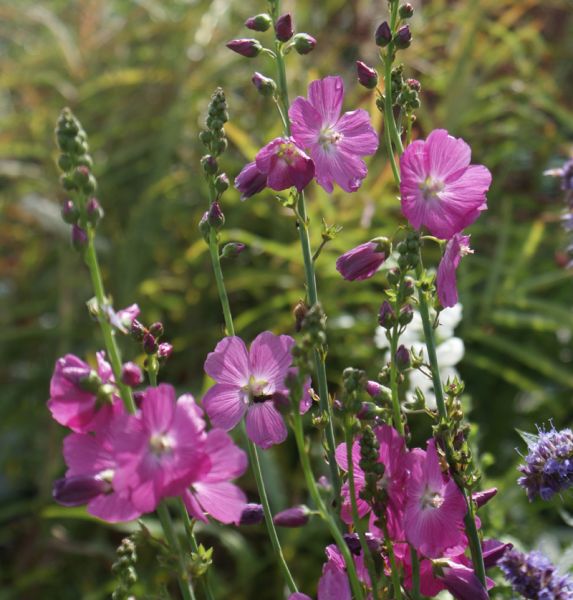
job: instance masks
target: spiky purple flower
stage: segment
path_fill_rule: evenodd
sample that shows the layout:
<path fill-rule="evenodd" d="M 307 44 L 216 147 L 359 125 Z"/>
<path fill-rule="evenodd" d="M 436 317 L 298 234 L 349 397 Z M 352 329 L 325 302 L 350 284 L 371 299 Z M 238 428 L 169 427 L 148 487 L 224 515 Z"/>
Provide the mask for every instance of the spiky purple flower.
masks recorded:
<path fill-rule="evenodd" d="M 558 431 L 553 427 L 549 431 L 539 430 L 539 436 L 530 436 L 528 443 L 528 453 L 525 457 L 525 464 L 520 465 L 519 470 L 523 474 L 518 480 L 518 484 L 525 489 L 530 502 L 539 496 L 544 500 L 549 500 L 556 494 L 573 486 L 573 431 L 566 429 Z"/>
<path fill-rule="evenodd" d="M 573 596 L 573 579 L 566 575 L 561 575 L 547 557 L 536 551 L 526 554 L 514 549 L 509 549 L 498 564 L 507 579 L 515 591 L 521 594 L 524 598 L 538 600 L 571 600 Z"/>

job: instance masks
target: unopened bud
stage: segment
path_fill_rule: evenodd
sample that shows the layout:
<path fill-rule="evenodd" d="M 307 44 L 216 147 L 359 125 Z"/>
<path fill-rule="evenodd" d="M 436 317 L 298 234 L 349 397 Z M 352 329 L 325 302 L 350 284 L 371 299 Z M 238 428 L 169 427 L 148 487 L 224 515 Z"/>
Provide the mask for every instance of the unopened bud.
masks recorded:
<path fill-rule="evenodd" d="M 77 251 L 81 252 L 87 247 L 88 243 L 88 236 L 85 230 L 78 226 L 74 224 L 72 227 L 71 237 L 73 246 Z"/>
<path fill-rule="evenodd" d="M 79 218 L 79 212 L 72 201 L 69 198 L 62 203 L 61 210 L 62 219 L 69 224 L 76 224 Z"/>
<path fill-rule="evenodd" d="M 209 241 L 210 229 L 211 229 L 208 220 L 209 213 L 207 210 L 203 215 L 199 223 L 199 229 L 205 241 L 207 242 Z"/>
<path fill-rule="evenodd" d="M 208 224 L 217 231 L 223 226 L 225 222 L 225 218 L 220 205 L 218 201 L 213 201 L 208 212 Z"/>
<path fill-rule="evenodd" d="M 134 318 L 131 324 L 130 330 L 131 336 L 137 341 L 142 341 L 147 331 L 143 324 Z"/>
<path fill-rule="evenodd" d="M 306 33 L 297 33 L 293 39 L 294 47 L 298 54 L 303 55 L 308 54 L 313 51 L 317 43 L 316 39 L 312 36 Z"/>
<path fill-rule="evenodd" d="M 70 507 L 80 506 L 86 504 L 91 500 L 109 491 L 110 485 L 103 480 L 93 475 L 87 475 L 85 476 L 73 476 L 59 479 L 54 482 L 52 493 L 54 500 L 63 506 Z"/>
<path fill-rule="evenodd" d="M 401 310 L 398 320 L 399 324 L 403 326 L 408 325 L 412 320 L 414 315 L 413 310 L 411 305 L 405 305 Z"/>
<path fill-rule="evenodd" d="M 173 349 L 172 344 L 165 342 L 158 345 L 157 356 L 160 361 L 165 361 L 172 355 Z"/>
<path fill-rule="evenodd" d="M 399 28 L 397 32 L 394 40 L 397 48 L 401 49 L 405 49 L 409 47 L 411 43 L 412 37 L 410 29 L 408 25 L 404 25 Z"/>
<path fill-rule="evenodd" d="M 96 226 L 103 217 L 104 213 L 98 201 L 95 197 L 91 197 L 88 201 L 86 205 L 86 216 L 88 221 L 91 225 Z"/>
<path fill-rule="evenodd" d="M 379 25 L 375 33 L 375 43 L 380 47 L 385 47 L 391 42 L 392 38 L 392 33 L 389 25 L 387 21 L 385 21 Z"/>
<path fill-rule="evenodd" d="M 229 49 L 245 57 L 250 58 L 257 56 L 262 50 L 262 46 L 258 40 L 254 39 L 244 39 L 238 39 L 232 40 L 226 44 Z"/>
<path fill-rule="evenodd" d="M 224 192 L 229 188 L 230 184 L 228 176 L 224 173 L 217 176 L 214 183 L 216 191 L 220 194 Z"/>
<path fill-rule="evenodd" d="M 205 173 L 211 175 L 217 174 L 218 166 L 217 159 L 211 155 L 206 155 L 201 158 L 201 164 Z"/>
<path fill-rule="evenodd" d="M 380 308 L 378 321 L 381 326 L 387 329 L 393 328 L 396 316 L 393 309 L 388 301 L 384 301 Z"/>
<path fill-rule="evenodd" d="M 245 505 L 243 510 L 239 521 L 239 525 L 254 525 L 258 524 L 262 522 L 264 518 L 264 513 L 263 508 L 261 504 L 249 503 Z"/>
<path fill-rule="evenodd" d="M 121 378 L 122 382 L 130 387 L 135 387 L 141 384 L 143 380 L 142 372 L 138 365 L 132 362 L 127 362 L 122 367 Z"/>
<path fill-rule="evenodd" d="M 263 32 L 267 31 L 272 25 L 272 20 L 271 16 L 265 13 L 262 13 L 249 18 L 245 22 L 245 26 L 249 29 L 254 31 Z"/>
<path fill-rule="evenodd" d="M 422 91 L 421 90 L 421 85 L 419 81 L 413 78 L 408 78 L 406 81 L 407 86 L 412 90 L 418 92 Z"/>
<path fill-rule="evenodd" d="M 143 349 L 146 354 L 151 355 L 155 354 L 158 349 L 158 345 L 155 337 L 149 332 L 144 335 L 143 342 Z"/>
<path fill-rule="evenodd" d="M 489 489 L 473 493 L 472 496 L 473 501 L 475 502 L 478 509 L 484 505 L 496 495 L 498 491 L 498 489 L 494 487 Z"/>
<path fill-rule="evenodd" d="M 278 40 L 282 42 L 286 42 L 291 39 L 294 33 L 292 22 L 292 18 L 290 13 L 286 13 L 278 18 L 275 24 L 275 33 Z"/>
<path fill-rule="evenodd" d="M 356 416 L 360 420 L 364 420 L 366 421 L 374 419 L 379 411 L 378 407 L 374 403 L 370 402 L 362 402 Z"/>
<path fill-rule="evenodd" d="M 361 61 L 357 61 L 356 66 L 358 78 L 359 83 L 363 86 L 368 89 L 372 89 L 376 87 L 378 82 L 378 75 L 376 71 Z"/>
<path fill-rule="evenodd" d="M 271 96 L 275 93 L 276 89 L 276 83 L 270 78 L 263 76 L 260 72 L 255 72 L 251 80 L 253 84 L 257 89 L 261 95 L 266 96 Z"/>
<path fill-rule="evenodd" d="M 400 345 L 397 350 L 395 355 L 395 359 L 398 369 L 403 370 L 410 366 L 410 355 L 408 350 L 404 345 Z"/>
<path fill-rule="evenodd" d="M 412 5 L 409 3 L 408 3 L 401 5 L 399 8 L 399 14 L 400 18 L 404 19 L 408 19 L 412 17 L 414 13 L 414 9 Z"/>
<path fill-rule="evenodd" d="M 160 338 L 164 333 L 164 327 L 162 323 L 160 322 L 156 322 L 152 324 L 151 324 L 148 329 L 151 334 L 157 338 Z"/>
<path fill-rule="evenodd" d="M 246 247 L 246 245 L 242 243 L 238 242 L 230 242 L 225 245 L 222 249 L 221 255 L 225 258 L 235 258 L 239 256 L 243 252 Z"/>
<path fill-rule="evenodd" d="M 273 518 L 273 523 L 280 527 L 289 527 L 291 528 L 303 526 L 308 523 L 311 512 L 308 507 L 304 505 L 297 506 L 287 509 L 276 514 Z"/>

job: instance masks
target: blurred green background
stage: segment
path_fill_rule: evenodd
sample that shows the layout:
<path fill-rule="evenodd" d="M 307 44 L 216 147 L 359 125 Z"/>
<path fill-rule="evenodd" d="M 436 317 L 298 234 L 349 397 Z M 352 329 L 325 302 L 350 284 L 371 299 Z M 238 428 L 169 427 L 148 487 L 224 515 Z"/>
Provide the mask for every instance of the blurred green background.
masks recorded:
<path fill-rule="evenodd" d="M 197 138 L 212 89 L 223 85 L 230 105 L 229 150 L 220 162 L 231 178 L 281 128 L 270 101 L 259 96 L 249 81 L 254 69 L 273 76 L 269 59 L 244 60 L 223 47 L 230 38 L 250 36 L 242 21 L 266 8 L 263 0 L 2 0 L 0 7 L 0 487 L 0 599 L 96 599 L 109 597 L 114 585 L 110 570 L 115 548 L 129 527 L 98 524 L 81 510 L 62 510 L 51 501 L 51 481 L 63 474 L 60 446 L 65 431 L 50 419 L 45 403 L 54 360 L 66 352 L 90 357 L 103 343 L 84 306 L 92 294 L 87 273 L 70 245 L 68 227 L 59 220 L 60 191 L 53 131 L 60 108 L 70 106 L 88 131 L 105 218 L 98 233 L 105 282 L 117 308 L 137 301 L 147 322 L 161 319 L 176 350 L 161 377 L 199 395 L 204 385 L 202 363 L 223 332 L 206 246 L 196 228 L 207 203 L 207 191 L 198 165 L 203 150 Z M 474 161 L 486 164 L 494 174 L 488 210 L 471 230 L 475 254 L 464 261 L 460 276 L 464 319 L 456 333 L 465 340 L 466 354 L 461 366 L 485 474 L 484 485 L 498 485 L 502 491 L 481 516 L 488 534 L 544 548 L 571 561 L 570 497 L 530 505 L 515 483 L 520 440 L 514 429 L 530 430 L 552 418 L 558 427 L 570 425 L 573 414 L 573 287 L 564 249 L 568 242 L 560 226 L 562 199 L 558 181 L 543 176 L 543 171 L 563 163 L 573 142 L 573 14 L 570 0 L 434 0 L 416 4 L 411 48 L 399 54 L 408 75 L 420 79 L 424 92 L 415 134 L 424 137 L 432 128 L 443 127 L 472 143 Z M 333 264 L 336 255 L 376 235 L 393 233 L 401 216 L 383 151 L 371 159 L 369 177 L 357 194 L 325 194 L 315 185 L 308 194 L 315 246 L 320 242 L 320 217 L 345 228 L 318 261 L 320 295 L 330 319 L 329 377 L 334 391 L 345 365 L 361 366 L 374 378 L 383 360 L 372 339 L 384 281 L 347 284 L 338 277 Z M 246 242 L 250 250 L 223 266 L 239 335 L 249 339 L 264 329 L 293 332 L 292 307 L 304 294 L 302 267 L 294 221 L 267 192 L 242 204 L 234 189 L 223 197 L 227 222 L 222 239 Z M 311 56 L 288 55 L 291 96 L 304 93 L 309 79 L 339 73 L 347 84 L 346 110 L 364 106 L 381 127 L 373 96 L 355 83 L 354 60 L 377 61 L 372 32 L 386 14 L 385 2 L 370 0 L 283 3 L 295 13 L 296 29 L 314 34 L 319 44 Z M 215 547 L 218 598 L 281 598 L 280 580 L 261 526 L 237 529 L 208 526 L 198 536 Z M 314 591 L 328 538 L 318 523 L 283 534 L 286 554 L 306 592 Z M 264 465 L 275 510 L 307 499 L 292 442 L 265 453 Z M 139 597 L 159 598 L 169 576 L 152 568 L 153 553 L 141 550 Z M 121 339 L 125 357 L 135 358 L 137 346 Z M 253 501 L 257 496 L 249 476 L 240 481 Z"/>

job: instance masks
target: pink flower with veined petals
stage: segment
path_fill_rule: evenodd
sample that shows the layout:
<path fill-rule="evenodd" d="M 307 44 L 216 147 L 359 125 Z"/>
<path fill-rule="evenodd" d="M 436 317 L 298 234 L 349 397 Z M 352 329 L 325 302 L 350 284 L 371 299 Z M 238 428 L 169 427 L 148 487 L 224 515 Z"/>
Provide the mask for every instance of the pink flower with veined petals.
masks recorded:
<path fill-rule="evenodd" d="M 219 429 L 214 429 L 207 433 L 203 448 L 206 455 L 203 467 L 192 481 L 189 489 L 185 491 L 183 498 L 189 512 L 196 519 L 207 521 L 204 511 L 217 520 L 225 524 L 233 523 L 238 524 L 246 504 L 246 497 L 243 491 L 228 480 L 239 477 L 244 473 L 248 465 L 247 457 L 244 451 L 237 447 L 227 433 Z"/>
<path fill-rule="evenodd" d="M 486 209 L 486 194 L 491 183 L 491 173 L 484 165 L 470 165 L 471 149 L 464 140 L 450 136 L 446 130 L 439 129 L 431 132 L 426 141 L 416 140 L 407 147 L 400 160 L 401 182 L 400 186 L 402 211 L 412 226 L 418 229 L 424 226 L 435 236 L 442 239 L 449 239 L 474 222 L 478 217 L 481 211 Z"/>
<path fill-rule="evenodd" d="M 275 402 L 282 403 L 288 392 L 284 383 L 292 362 L 291 350 L 295 340 L 287 335 L 277 336 L 270 332 L 263 332 L 256 337 L 248 350 L 242 339 L 236 336 L 227 337 L 220 341 L 213 352 L 209 353 L 204 366 L 206 372 L 216 383 L 207 392 L 203 400 L 204 407 L 213 425 L 228 431 L 236 426 L 246 414 L 246 428 L 249 438 L 263 449 L 283 442 L 287 436 L 287 430 L 282 416 L 275 406 Z M 301 413 L 310 406 L 305 397 L 301 401 Z"/>
<path fill-rule="evenodd" d="M 465 499 L 453 480 L 442 473 L 434 439 L 428 442 L 426 454 L 419 453 L 419 459 L 412 464 L 411 474 L 406 487 L 407 496 L 403 520 L 406 539 L 423 555 L 430 558 L 440 557 L 445 550 L 460 546 L 461 549 L 466 541 L 463 522 L 467 509 Z"/>
<path fill-rule="evenodd" d="M 175 389 L 166 383 L 148 388 L 143 393 L 140 416 L 127 415 L 123 422 L 117 423 L 117 428 L 122 430 L 115 447 L 119 464 L 113 480 L 114 488 L 120 490 L 130 490 L 133 504 L 142 512 L 152 512 L 164 497 L 182 495 L 194 479 L 198 478 L 210 468 L 204 449 L 204 443 L 207 436 L 201 410 L 190 395 L 185 395 L 176 400 Z"/>
<path fill-rule="evenodd" d="M 342 78 L 337 76 L 330 76 L 323 79 L 311 82 L 308 88 L 308 99 L 297 97 L 288 110 L 292 125 L 292 134 L 299 147 L 308 148 L 315 165 L 317 182 L 330 194 L 333 190 L 333 183 L 337 183 L 345 192 L 354 192 L 359 188 L 367 173 L 367 168 L 361 157 L 374 154 L 378 147 L 378 135 L 372 127 L 368 113 L 363 108 L 341 114 L 344 95 L 344 86 Z"/>
<path fill-rule="evenodd" d="M 279 191 L 294 187 L 300 192 L 308 185 L 314 176 L 315 166 L 313 162 L 297 144 L 293 138 L 286 138 L 280 137 L 275 139 L 261 149 L 256 156 L 255 161 L 258 171 L 267 176 L 266 185 L 275 191 Z"/>
<path fill-rule="evenodd" d="M 473 253 L 473 250 L 469 247 L 470 237 L 459 234 L 455 234 L 447 243 L 445 251 L 438 268 L 436 279 L 436 285 L 439 299 L 441 304 L 444 308 L 453 307 L 458 301 L 458 297 L 456 279 L 456 271 L 462 259 L 465 255 Z"/>
<path fill-rule="evenodd" d="M 114 382 L 111 367 L 105 360 L 103 352 L 97 352 L 98 367 L 96 372 L 89 365 L 74 355 L 68 354 L 57 360 L 50 384 L 50 398 L 48 402 L 48 407 L 54 419 L 59 423 L 79 433 L 83 433 L 96 430 L 109 421 L 113 415 L 123 410 L 120 399 L 114 394 L 109 395 L 109 401 L 98 402 L 96 394 L 98 387 L 103 383 Z"/>

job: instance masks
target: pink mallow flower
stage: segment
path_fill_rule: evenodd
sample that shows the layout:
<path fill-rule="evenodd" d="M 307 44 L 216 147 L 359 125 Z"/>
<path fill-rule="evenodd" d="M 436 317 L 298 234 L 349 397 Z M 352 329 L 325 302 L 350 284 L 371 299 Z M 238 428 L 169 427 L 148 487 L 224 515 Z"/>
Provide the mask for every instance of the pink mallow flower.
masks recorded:
<path fill-rule="evenodd" d="M 228 480 L 242 476 L 248 465 L 247 457 L 244 451 L 237 447 L 227 433 L 219 429 L 213 429 L 207 434 L 204 444 L 205 455 L 202 461 L 201 469 L 197 471 L 188 489 L 184 492 L 183 499 L 190 514 L 195 518 L 202 521 L 207 521 L 204 511 L 217 520 L 225 524 L 233 523 L 238 525 L 246 507 L 246 496 L 240 488 Z"/>
<path fill-rule="evenodd" d="M 266 185 L 275 191 L 279 191 L 294 187 L 300 192 L 308 185 L 315 175 L 315 164 L 297 144 L 293 138 L 280 137 L 275 139 L 261 149 L 256 156 L 255 161 L 257 170 L 266 176 Z"/>
<path fill-rule="evenodd" d="M 469 245 L 470 237 L 456 233 L 447 243 L 445 251 L 438 268 L 436 279 L 436 283 L 438 295 L 441 305 L 445 308 L 452 307 L 458 303 L 458 296 L 456 280 L 456 271 L 462 259 L 465 255 L 473 253 Z"/>
<path fill-rule="evenodd" d="M 418 229 L 424 226 L 435 236 L 442 239 L 449 239 L 474 222 L 478 217 L 481 211 L 486 209 L 486 194 L 491 183 L 491 173 L 484 165 L 470 165 L 471 149 L 465 141 L 450 136 L 446 130 L 439 129 L 431 132 L 426 141 L 418 140 L 409 145 L 400 159 L 401 181 L 400 185 L 402 212 L 412 226 Z"/>
<path fill-rule="evenodd" d="M 385 238 L 371 240 L 348 251 L 339 257 L 336 262 L 336 268 L 343 278 L 349 281 L 370 279 L 377 271 L 388 256 L 390 248 L 388 242 Z"/>
<path fill-rule="evenodd" d="M 467 510 L 465 499 L 453 480 L 442 473 L 434 439 L 428 442 L 427 452 L 418 454 L 419 459 L 411 463 L 411 474 L 406 487 L 407 495 L 404 514 L 404 528 L 407 541 L 424 556 L 431 558 L 440 557 L 446 549 L 463 548 L 466 542 L 463 520 Z"/>
<path fill-rule="evenodd" d="M 152 512 L 164 497 L 182 495 L 195 478 L 207 468 L 204 462 L 205 423 L 202 418 L 201 411 L 190 395 L 182 395 L 177 402 L 174 388 L 166 384 L 148 388 L 143 393 L 139 416 L 126 415 L 123 421 L 114 424 L 121 430 L 115 446 L 118 464 L 113 483 L 117 490 L 130 490 L 133 504 L 142 512 Z"/>
<path fill-rule="evenodd" d="M 344 95 L 344 86 L 342 78 L 338 76 L 330 76 L 323 79 L 311 82 L 308 88 L 308 98 L 296 97 L 289 110 L 289 115 L 292 125 L 292 135 L 298 145 L 303 148 L 307 148 L 315 165 L 317 182 L 330 194 L 333 190 L 333 184 L 337 183 L 345 192 L 354 192 L 359 188 L 367 173 L 367 168 L 361 157 L 374 154 L 378 147 L 378 135 L 371 125 L 368 113 L 363 108 L 341 114 Z"/>
<path fill-rule="evenodd" d="M 98 366 L 97 371 L 93 369 L 86 363 L 72 354 L 68 354 L 57 360 L 50 384 L 50 397 L 47 404 L 53 418 L 59 423 L 78 433 L 93 431 L 109 421 L 114 414 L 122 410 L 121 402 L 117 395 L 113 392 L 114 388 L 102 389 L 103 385 L 113 381 L 111 366 L 106 362 L 103 351 L 96 354 Z M 105 391 L 105 394 L 98 394 L 101 391 Z"/>
<path fill-rule="evenodd" d="M 213 425 L 228 431 L 236 426 L 246 414 L 246 431 L 250 439 L 264 449 L 284 441 L 287 436 L 287 429 L 283 418 L 275 404 L 282 404 L 288 392 L 284 383 L 292 362 L 291 350 L 295 340 L 286 334 L 278 336 L 268 331 L 258 335 L 252 343 L 249 351 L 241 338 L 234 336 L 225 338 L 218 343 L 214 351 L 208 354 L 204 367 L 206 372 L 217 383 L 209 389 L 203 399 L 203 405 Z M 300 407 L 302 413 L 310 406 L 304 397 Z"/>

